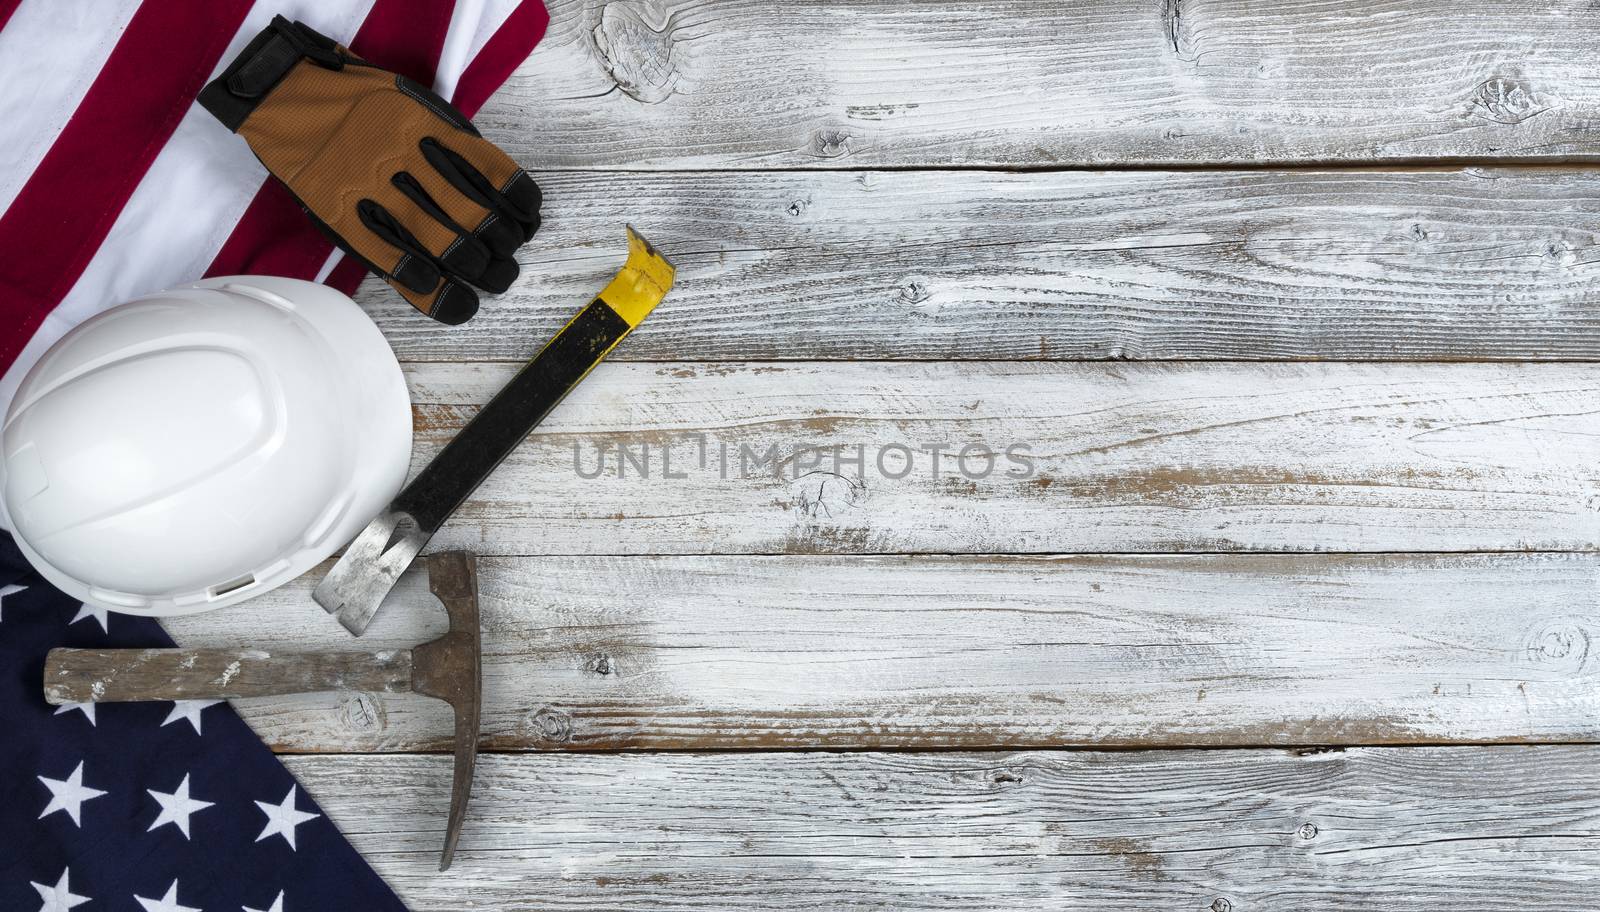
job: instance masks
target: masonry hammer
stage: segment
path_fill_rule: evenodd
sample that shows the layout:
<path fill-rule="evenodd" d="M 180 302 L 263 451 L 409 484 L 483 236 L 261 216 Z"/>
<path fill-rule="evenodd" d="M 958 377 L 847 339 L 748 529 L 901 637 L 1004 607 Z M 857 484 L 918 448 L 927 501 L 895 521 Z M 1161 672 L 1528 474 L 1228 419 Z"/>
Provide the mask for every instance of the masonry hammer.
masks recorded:
<path fill-rule="evenodd" d="M 426 560 L 430 589 L 445 607 L 450 623 L 446 635 L 411 649 L 370 652 L 275 654 L 260 650 L 194 649 L 52 649 L 47 658 L 44 676 L 44 697 L 49 704 L 242 698 L 346 690 L 392 693 L 415 692 L 447 702 L 454 712 L 454 773 L 449 815 L 440 871 L 450 867 L 470 796 L 477 749 L 482 699 L 480 628 L 475 558 L 463 551 L 433 553 Z"/>

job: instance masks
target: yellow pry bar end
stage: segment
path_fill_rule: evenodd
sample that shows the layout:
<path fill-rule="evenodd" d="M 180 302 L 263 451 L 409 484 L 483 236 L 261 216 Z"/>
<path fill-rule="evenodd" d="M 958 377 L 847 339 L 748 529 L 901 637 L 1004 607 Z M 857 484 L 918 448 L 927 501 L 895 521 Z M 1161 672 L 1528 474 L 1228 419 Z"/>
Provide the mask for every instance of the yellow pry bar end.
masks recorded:
<path fill-rule="evenodd" d="M 631 226 L 627 226 L 629 253 L 625 264 L 615 277 L 600 293 L 600 297 L 633 328 L 638 326 L 669 292 L 675 279 L 675 268 L 662 254 Z"/>

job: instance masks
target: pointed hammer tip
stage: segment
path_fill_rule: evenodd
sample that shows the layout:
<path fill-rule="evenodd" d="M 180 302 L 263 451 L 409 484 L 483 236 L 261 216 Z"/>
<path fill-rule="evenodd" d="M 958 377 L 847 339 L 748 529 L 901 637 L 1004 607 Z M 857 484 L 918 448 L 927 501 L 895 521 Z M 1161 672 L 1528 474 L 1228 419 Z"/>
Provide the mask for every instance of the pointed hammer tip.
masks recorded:
<path fill-rule="evenodd" d="M 439 871 L 447 871 L 453 865 L 453 859 L 459 837 L 459 830 L 451 832 L 447 832 L 445 844 L 441 856 Z"/>

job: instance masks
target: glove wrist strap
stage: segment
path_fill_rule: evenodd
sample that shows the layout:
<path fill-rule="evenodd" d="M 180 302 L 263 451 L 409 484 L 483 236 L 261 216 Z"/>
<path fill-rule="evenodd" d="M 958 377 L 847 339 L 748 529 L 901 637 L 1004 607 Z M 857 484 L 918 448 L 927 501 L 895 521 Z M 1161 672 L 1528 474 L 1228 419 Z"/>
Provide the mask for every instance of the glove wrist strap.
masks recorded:
<path fill-rule="evenodd" d="M 271 24 L 255 37 L 229 66 L 200 92 L 196 101 L 234 133 L 290 70 L 303 58 L 328 69 L 341 70 L 347 58 L 334 41 L 299 23 L 275 15 Z"/>

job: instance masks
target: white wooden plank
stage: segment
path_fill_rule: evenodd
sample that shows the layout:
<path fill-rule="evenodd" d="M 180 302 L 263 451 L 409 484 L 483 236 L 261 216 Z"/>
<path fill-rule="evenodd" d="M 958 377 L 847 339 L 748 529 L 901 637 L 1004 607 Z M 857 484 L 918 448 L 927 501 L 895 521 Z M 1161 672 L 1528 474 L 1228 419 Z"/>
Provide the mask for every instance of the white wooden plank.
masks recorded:
<path fill-rule="evenodd" d="M 934 748 L 1351 744 L 1600 740 L 1600 693 L 1593 687 L 1600 555 L 1237 555 L 1134 557 L 853 557 L 485 558 L 479 568 L 486 653 L 484 747 L 499 750 Z M 443 704 L 412 696 L 329 694 L 240 703 L 247 719 L 280 751 L 443 749 L 452 736 Z M 344 635 L 309 599 L 315 575 L 234 609 L 166 622 L 184 645 L 326 650 Z M 417 572 L 407 577 L 358 646 L 373 649 L 404 647 L 444 633 L 442 612 Z"/>
<path fill-rule="evenodd" d="M 1592 170 L 1470 168 L 1465 170 L 996 173 L 960 172 L 605 174 L 563 172 L 539 175 L 546 194 L 545 227 L 521 253 L 524 275 L 509 294 L 489 299 L 468 325 L 441 328 L 373 279 L 359 296 L 404 359 L 426 361 L 524 359 L 602 286 L 624 257 L 622 224 L 638 224 L 679 266 L 678 288 L 613 358 L 656 361 L 819 358 L 972 359 L 1600 359 L 1600 270 L 1594 269 L 1599 180 Z"/>
<path fill-rule="evenodd" d="M 436 547 L 464 547 L 488 554 L 922 552 L 1334 551 L 1588 549 L 1600 542 L 1600 469 L 1592 444 L 1600 425 L 1600 373 L 1583 365 L 859 363 L 607 364 L 586 381 L 478 492 L 435 539 Z M 411 364 L 408 374 L 418 416 L 418 462 L 431 456 L 518 367 L 499 364 Z M 964 478 L 951 454 L 969 445 L 1001 453 L 1015 444 L 1030 447 L 1032 470 L 999 457 L 987 478 Z M 631 463 L 618 478 L 619 451 L 641 461 L 650 446 L 648 479 Z M 842 457 L 863 455 L 863 469 L 834 461 L 834 445 Z M 784 462 L 780 475 L 761 463 L 770 451 Z M 990 463 L 969 454 L 968 472 L 981 474 Z M 931 452 L 899 451 L 942 445 L 937 474 Z"/>
<path fill-rule="evenodd" d="M 1329 912 L 1367 910 L 1564 912 L 1600 906 L 1600 793 L 1595 788 L 1596 746 L 1534 748 L 1370 749 L 1308 755 L 1270 751 L 888 755 L 828 754 L 488 756 L 480 761 L 478 784 L 452 870 L 435 871 L 450 784 L 446 757 L 291 757 L 289 766 L 413 911 L 643 908 L 688 910 L 993 909 Z M 285 908 L 305 901 L 290 885 Z"/>
<path fill-rule="evenodd" d="M 968 164 L 1051 166 L 1115 163 L 1261 162 L 1481 157 L 1593 157 L 1592 123 L 1600 113 L 1600 76 L 1588 65 L 1600 28 L 1586 0 L 1459 0 L 1446 9 L 1424 0 L 1297 0 L 1163 0 L 1156 2 L 999 0 L 970 5 L 864 0 L 813 4 L 758 0 L 552 0 L 552 29 L 536 52 L 476 118 L 487 134 L 530 167 L 545 168 L 745 168 Z"/>

